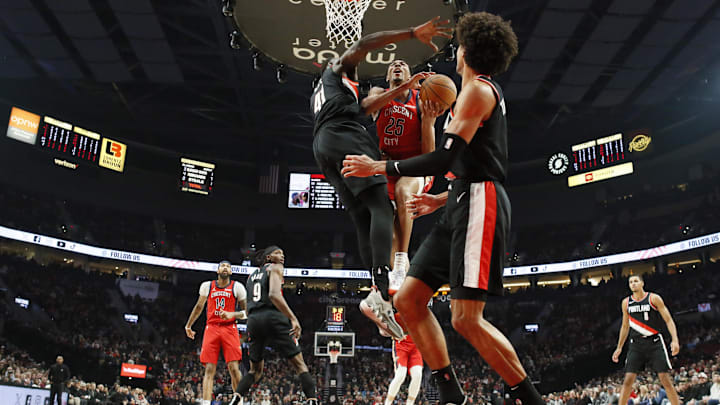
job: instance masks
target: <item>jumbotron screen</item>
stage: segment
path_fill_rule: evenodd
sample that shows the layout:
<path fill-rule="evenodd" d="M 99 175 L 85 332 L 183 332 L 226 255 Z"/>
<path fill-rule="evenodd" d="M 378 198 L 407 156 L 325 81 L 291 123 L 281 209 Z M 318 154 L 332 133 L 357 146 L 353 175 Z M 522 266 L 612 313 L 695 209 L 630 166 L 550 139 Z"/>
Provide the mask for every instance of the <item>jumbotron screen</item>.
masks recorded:
<path fill-rule="evenodd" d="M 181 191 L 207 195 L 212 191 L 214 183 L 214 172 L 215 164 L 204 162 L 182 157 L 181 160 L 181 170 L 180 187 Z"/>
<path fill-rule="evenodd" d="M 288 208 L 317 209 L 343 209 L 340 199 L 333 186 L 326 180 L 324 175 L 320 174 L 298 173 L 290 173 L 288 197 Z"/>
<path fill-rule="evenodd" d="M 635 153 L 645 151 L 652 140 L 645 132 L 637 132 L 628 137 L 622 133 L 618 133 L 572 145 L 569 150 L 555 153 L 548 160 L 548 169 L 552 175 L 570 174 L 567 179 L 568 187 L 573 187 L 634 173 L 633 159 Z"/>
<path fill-rule="evenodd" d="M 91 162 L 96 163 L 100 153 L 100 135 L 93 132 L 53 118 L 45 115 L 41 124 L 39 143 L 40 147 L 64 154 L 79 159 Z"/>

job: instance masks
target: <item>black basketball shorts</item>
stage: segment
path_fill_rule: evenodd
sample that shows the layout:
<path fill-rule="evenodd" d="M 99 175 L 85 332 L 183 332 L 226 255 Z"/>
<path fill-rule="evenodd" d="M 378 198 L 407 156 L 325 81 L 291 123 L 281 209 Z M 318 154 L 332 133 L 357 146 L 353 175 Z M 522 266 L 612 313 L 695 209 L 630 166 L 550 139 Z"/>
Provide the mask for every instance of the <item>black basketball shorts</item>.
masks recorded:
<path fill-rule="evenodd" d="M 487 300 L 487 294 L 502 295 L 503 291 L 502 279 L 504 264 L 506 242 L 509 235 L 511 209 L 509 199 L 502 185 L 497 182 L 488 181 L 475 183 L 460 179 L 451 181 L 446 209 L 411 261 L 411 266 L 408 275 L 419 279 L 435 291 L 445 284 L 450 284 L 452 299 L 462 299 Z"/>
<path fill-rule="evenodd" d="M 264 359 L 265 346 L 269 346 L 275 350 L 284 358 L 291 358 L 302 351 L 296 339 L 290 335 L 291 328 L 291 324 L 288 318 L 283 314 L 273 309 L 257 309 L 248 316 L 247 329 L 249 348 L 249 356 L 251 361 L 256 363 Z"/>
<path fill-rule="evenodd" d="M 380 160 L 380 152 L 376 143 L 364 127 L 359 123 L 352 121 L 340 121 L 338 122 L 327 122 L 316 132 L 313 143 L 313 151 L 316 162 L 328 181 L 334 186 L 346 208 L 352 208 L 353 203 L 361 192 L 374 185 L 387 183 L 386 177 L 380 175 L 363 178 L 359 177 L 343 177 L 341 173 L 342 165 L 346 155 L 360 155 L 364 154 L 375 160 Z"/>
<path fill-rule="evenodd" d="M 672 369 L 668 352 L 662 335 L 658 334 L 644 338 L 631 338 L 625 365 L 625 373 L 641 373 L 646 365 L 650 365 L 651 370 L 658 373 L 667 372 Z"/>

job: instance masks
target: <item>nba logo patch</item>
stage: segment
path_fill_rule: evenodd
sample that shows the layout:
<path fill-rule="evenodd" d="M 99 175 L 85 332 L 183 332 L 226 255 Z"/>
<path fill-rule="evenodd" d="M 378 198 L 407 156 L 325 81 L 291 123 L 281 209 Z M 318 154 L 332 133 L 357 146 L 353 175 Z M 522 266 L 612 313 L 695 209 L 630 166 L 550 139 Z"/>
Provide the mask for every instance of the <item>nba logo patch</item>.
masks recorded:
<path fill-rule="evenodd" d="M 453 139 L 452 138 L 448 138 L 444 146 L 444 149 L 449 150 L 452 145 L 453 141 Z"/>

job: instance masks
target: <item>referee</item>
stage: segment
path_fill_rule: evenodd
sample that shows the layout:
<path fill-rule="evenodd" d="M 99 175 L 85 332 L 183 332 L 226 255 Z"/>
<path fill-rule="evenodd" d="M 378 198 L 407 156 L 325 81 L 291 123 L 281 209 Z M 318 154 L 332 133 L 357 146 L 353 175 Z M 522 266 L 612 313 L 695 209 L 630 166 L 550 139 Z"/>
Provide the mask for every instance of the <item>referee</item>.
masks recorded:
<path fill-rule="evenodd" d="M 56 363 L 49 368 L 48 376 L 51 383 L 50 396 L 49 404 L 52 405 L 55 396 L 57 396 L 57 404 L 61 405 L 62 401 L 62 394 L 64 390 L 65 383 L 71 376 L 70 370 L 64 363 L 64 358 L 60 354 L 56 359 Z"/>
<path fill-rule="evenodd" d="M 630 344 L 625 363 L 625 376 L 619 397 L 618 404 L 627 404 L 633 385 L 638 373 L 642 371 L 647 363 L 656 372 L 667 394 L 669 400 L 672 405 L 679 405 L 679 396 L 673 385 L 668 372 L 672 368 L 666 345 L 661 330 L 666 325 L 672 339 L 670 346 L 673 357 L 679 353 L 679 346 L 676 326 L 667 308 L 659 295 L 644 290 L 644 281 L 640 275 L 632 275 L 628 281 L 632 294 L 623 300 L 622 305 L 623 318 L 617 347 L 612 356 L 612 360 L 617 363 L 624 344 L 629 334 Z"/>

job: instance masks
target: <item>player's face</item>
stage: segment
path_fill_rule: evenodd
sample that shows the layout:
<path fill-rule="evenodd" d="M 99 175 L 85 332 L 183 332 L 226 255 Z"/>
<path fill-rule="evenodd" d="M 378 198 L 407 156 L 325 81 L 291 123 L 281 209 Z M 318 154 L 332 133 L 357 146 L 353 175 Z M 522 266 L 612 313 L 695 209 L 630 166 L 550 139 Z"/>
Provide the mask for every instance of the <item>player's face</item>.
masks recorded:
<path fill-rule="evenodd" d="M 220 263 L 217 271 L 219 276 L 225 278 L 229 278 L 232 273 L 232 269 L 230 264 L 228 263 Z"/>
<path fill-rule="evenodd" d="M 630 290 L 633 292 L 640 291 L 643 287 L 644 283 L 639 277 L 635 276 L 631 276 L 628 281 Z"/>
<path fill-rule="evenodd" d="M 277 249 L 268 255 L 269 259 L 270 262 L 284 264 L 285 260 L 284 253 L 282 249 Z"/>
<path fill-rule="evenodd" d="M 465 65 L 464 57 L 465 53 L 465 49 L 463 46 L 459 46 L 456 52 L 456 72 L 461 75 Z"/>
<path fill-rule="evenodd" d="M 410 69 L 407 63 L 402 60 L 394 60 L 388 67 L 386 78 L 387 82 L 403 82 L 409 79 L 411 75 Z"/>

